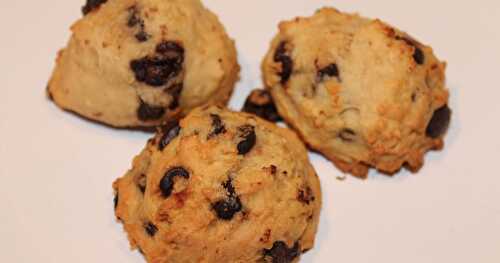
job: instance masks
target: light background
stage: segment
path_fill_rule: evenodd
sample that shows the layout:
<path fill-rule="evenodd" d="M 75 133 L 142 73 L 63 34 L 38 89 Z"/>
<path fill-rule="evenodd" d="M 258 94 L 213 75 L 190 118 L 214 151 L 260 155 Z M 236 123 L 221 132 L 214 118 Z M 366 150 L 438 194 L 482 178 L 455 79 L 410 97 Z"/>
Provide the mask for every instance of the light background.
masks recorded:
<path fill-rule="evenodd" d="M 342 182 L 335 179 L 342 174 L 319 155 L 311 154 L 311 159 L 322 180 L 324 203 L 316 248 L 304 256 L 302 262 L 458 263 L 500 263 L 500 139 L 500 88 L 498 78 L 500 74 L 500 2 L 491 0 L 461 1 L 367 1 L 271 0 L 205 0 L 206 5 L 218 14 L 232 37 L 236 39 L 242 71 L 241 78 L 231 103 L 232 109 L 239 109 L 250 89 L 261 85 L 260 62 L 276 29 L 278 21 L 300 15 L 311 15 L 316 8 L 327 5 L 373 17 L 378 17 L 412 34 L 420 40 L 433 46 L 439 58 L 448 61 L 448 85 L 451 91 L 451 106 L 454 111 L 453 119 L 443 152 L 427 154 L 425 167 L 416 175 L 404 171 L 392 178 L 374 173 L 365 181 L 349 177 Z M 145 262 L 139 254 L 130 252 L 122 226 L 116 223 L 113 215 L 111 183 L 128 169 L 133 156 L 141 150 L 150 134 L 112 130 L 83 120 L 59 110 L 45 98 L 44 91 L 58 49 L 64 46 L 69 36 L 69 25 L 79 17 L 83 0 L 9 1 L 2 0 L 0 13 L 0 262 L 111 262 L 134 263 Z"/>

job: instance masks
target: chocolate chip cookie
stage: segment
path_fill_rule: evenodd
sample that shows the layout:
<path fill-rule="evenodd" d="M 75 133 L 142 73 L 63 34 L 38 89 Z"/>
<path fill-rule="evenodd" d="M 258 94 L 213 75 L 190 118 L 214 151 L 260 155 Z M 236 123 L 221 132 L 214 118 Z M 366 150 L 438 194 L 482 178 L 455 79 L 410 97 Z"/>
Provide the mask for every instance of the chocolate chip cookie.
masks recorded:
<path fill-rule="evenodd" d="M 321 205 L 321 192 L 318 178 L 308 159 L 305 147 L 294 133 L 250 114 L 232 112 L 215 106 L 196 108 L 179 123 L 174 121 L 162 127 L 154 138 L 150 140 L 141 154 L 135 158 L 132 169 L 114 183 L 116 216 L 123 224 L 133 248 L 141 250 L 148 262 L 158 263 L 193 262 L 298 262 L 300 255 L 313 247 Z"/>
<path fill-rule="evenodd" d="M 265 83 L 274 98 L 280 115 L 297 130 L 310 147 L 322 153 L 344 171 L 364 177 L 371 166 L 385 173 L 394 173 L 404 165 L 414 171 L 422 167 L 424 154 L 431 149 L 440 149 L 443 145 L 443 137 L 450 121 L 451 111 L 448 106 L 449 93 L 445 86 L 445 63 L 436 58 L 431 47 L 421 43 L 409 35 L 377 19 L 373 20 L 350 14 L 342 13 L 332 8 L 323 8 L 310 17 L 297 19 L 280 23 L 278 35 L 274 39 L 262 65 Z"/>
<path fill-rule="evenodd" d="M 204 7 L 199 0 L 88 0 L 82 11 L 84 16 L 71 27 L 73 34 L 66 48 L 60 51 L 53 74 L 46 91 L 56 104 L 63 109 L 74 112 L 87 118 L 116 127 L 150 127 L 183 116 L 196 106 L 226 104 L 232 92 L 234 84 L 238 80 L 239 67 L 237 63 L 235 46 L 216 16 Z"/>

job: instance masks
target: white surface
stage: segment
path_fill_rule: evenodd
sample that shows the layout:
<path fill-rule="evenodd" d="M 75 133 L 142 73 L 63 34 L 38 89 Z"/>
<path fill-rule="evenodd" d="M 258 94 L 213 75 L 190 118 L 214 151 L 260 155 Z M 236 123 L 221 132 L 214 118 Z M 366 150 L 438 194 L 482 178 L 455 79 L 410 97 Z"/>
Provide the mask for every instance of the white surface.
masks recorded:
<path fill-rule="evenodd" d="M 422 41 L 431 44 L 440 58 L 448 61 L 448 83 L 454 115 L 444 151 L 427 155 L 425 167 L 416 175 L 404 171 L 392 178 L 374 173 L 365 181 L 349 177 L 342 182 L 335 179 L 341 173 L 322 157 L 312 154 L 311 158 L 322 180 L 324 203 L 316 248 L 304 256 L 302 262 L 460 263 L 500 263 L 500 172 L 498 167 L 500 152 L 500 88 L 498 82 L 500 63 L 500 1 L 351 1 L 271 0 L 236 1 L 206 0 L 206 4 L 219 15 L 232 37 L 236 39 L 243 71 L 231 107 L 238 109 L 251 88 L 261 85 L 259 64 L 279 21 L 299 15 L 311 15 L 315 9 L 325 5 L 333 5 L 345 11 L 357 11 L 368 17 L 379 17 L 414 35 Z M 2 1 L 0 12 L 0 87 L 1 92 L 0 119 L 0 262 L 111 262 L 134 263 L 144 262 L 140 255 L 129 251 L 125 233 L 113 217 L 111 183 L 129 168 L 133 156 L 139 152 L 150 135 L 138 132 L 118 131 L 93 124 L 59 110 L 44 97 L 44 88 L 51 72 L 57 50 L 64 46 L 69 36 L 68 26 L 79 17 L 83 0 L 53 0 L 49 1 Z"/>

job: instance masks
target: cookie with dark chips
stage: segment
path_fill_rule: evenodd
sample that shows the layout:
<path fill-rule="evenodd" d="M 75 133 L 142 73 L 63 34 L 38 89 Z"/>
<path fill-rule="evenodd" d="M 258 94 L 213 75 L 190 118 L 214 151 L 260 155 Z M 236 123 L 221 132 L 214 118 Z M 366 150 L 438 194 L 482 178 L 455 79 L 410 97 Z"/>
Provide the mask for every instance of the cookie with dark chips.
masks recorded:
<path fill-rule="evenodd" d="M 87 0 L 82 10 L 85 15 L 71 27 L 72 35 L 66 48 L 59 52 L 48 90 L 53 102 L 62 109 L 75 113 L 88 119 L 119 128 L 136 128 L 154 127 L 182 117 L 195 107 L 210 105 L 225 105 L 229 99 L 238 77 L 239 71 L 235 46 L 216 16 L 202 5 L 201 1 L 197 0 L 148 1 L 144 0 Z"/>
<path fill-rule="evenodd" d="M 134 161 L 131 169 L 114 183 L 116 215 L 123 224 L 133 248 L 140 249 L 148 262 L 162 263 L 195 262 L 217 263 L 222 262 L 274 262 L 285 263 L 298 262 L 302 252 L 313 248 L 321 205 L 321 192 L 318 178 L 308 160 L 306 148 L 293 132 L 246 113 L 234 112 L 217 107 L 202 107 L 194 110 L 178 124 L 173 122 L 163 127 Z"/>
<path fill-rule="evenodd" d="M 277 109 L 284 120 L 300 134 L 302 139 L 313 149 L 323 154 L 344 171 L 362 177 L 366 176 L 370 167 L 392 175 L 404 166 L 415 172 L 423 165 L 424 156 L 427 151 L 441 148 L 451 117 L 451 111 L 447 105 L 449 94 L 445 84 L 445 63 L 436 58 L 431 47 L 421 43 L 406 33 L 376 19 L 369 19 L 353 14 L 344 13 L 332 8 L 322 8 L 310 17 L 302 17 L 280 23 L 279 29 L 262 64 L 265 85 L 271 94 Z"/>

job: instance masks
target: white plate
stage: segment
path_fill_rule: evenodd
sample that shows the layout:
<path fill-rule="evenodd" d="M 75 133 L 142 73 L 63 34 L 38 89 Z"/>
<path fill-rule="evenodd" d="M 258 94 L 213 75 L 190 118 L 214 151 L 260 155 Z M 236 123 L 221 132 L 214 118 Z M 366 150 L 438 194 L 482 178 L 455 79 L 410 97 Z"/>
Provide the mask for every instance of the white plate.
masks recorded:
<path fill-rule="evenodd" d="M 448 61 L 448 83 L 454 115 L 444 151 L 426 155 L 426 166 L 416 175 L 404 171 L 392 178 L 374 173 L 365 181 L 349 177 L 344 181 L 335 180 L 341 173 L 322 157 L 311 153 L 311 158 L 322 180 L 324 203 L 316 248 L 304 256 L 302 262 L 464 263 L 500 263 L 500 173 L 497 167 L 500 162 L 500 88 L 498 78 L 500 74 L 500 2 L 491 0 L 461 1 L 361 1 L 279 0 L 227 1 L 205 0 L 206 4 L 219 15 L 230 34 L 237 42 L 242 76 L 231 103 L 232 108 L 239 109 L 250 89 L 261 85 L 260 62 L 279 21 L 299 15 L 311 15 L 314 10 L 324 5 L 333 5 L 345 11 L 357 11 L 366 16 L 378 17 L 412 34 L 422 41 L 431 44 L 440 58 Z M 139 152 L 150 135 L 138 132 L 112 130 L 83 120 L 59 110 L 44 97 L 44 89 L 52 69 L 57 50 L 64 46 L 69 36 L 68 26 L 79 17 L 82 0 L 21 1 L 2 1 L 0 12 L 0 77 L 1 81 L 0 128 L 0 262 L 119 262 L 137 263 L 144 262 L 140 255 L 129 251 L 125 233 L 113 217 L 111 183 L 129 168 L 133 156 Z"/>

